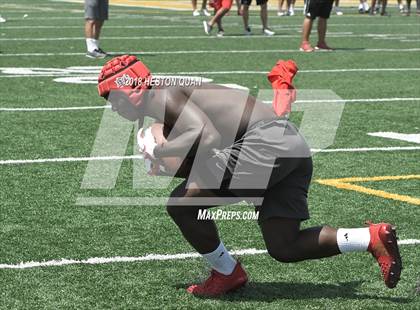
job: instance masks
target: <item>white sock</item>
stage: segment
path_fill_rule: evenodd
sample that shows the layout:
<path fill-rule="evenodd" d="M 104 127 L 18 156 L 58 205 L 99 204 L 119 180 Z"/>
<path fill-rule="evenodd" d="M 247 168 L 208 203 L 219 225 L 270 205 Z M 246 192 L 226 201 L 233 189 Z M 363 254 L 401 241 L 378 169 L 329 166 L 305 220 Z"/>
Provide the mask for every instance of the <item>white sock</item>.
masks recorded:
<path fill-rule="evenodd" d="M 92 52 L 99 47 L 97 45 L 97 40 L 90 38 L 86 38 L 86 44 L 88 52 Z"/>
<path fill-rule="evenodd" d="M 228 251 L 225 247 L 223 243 L 224 242 L 220 242 L 219 246 L 212 252 L 206 254 L 202 254 L 202 255 L 208 262 L 212 268 L 221 273 L 225 275 L 228 275 L 232 273 L 237 263 L 235 259 L 230 255 Z"/>
<path fill-rule="evenodd" d="M 94 39 L 92 39 L 94 44 L 97 50 L 99 47 L 99 38 L 98 40 Z"/>
<path fill-rule="evenodd" d="M 337 230 L 337 244 L 341 253 L 360 251 L 366 251 L 368 247 L 370 240 L 370 235 L 369 228 L 367 227 L 365 228 L 355 228 L 353 229 L 341 228 Z"/>

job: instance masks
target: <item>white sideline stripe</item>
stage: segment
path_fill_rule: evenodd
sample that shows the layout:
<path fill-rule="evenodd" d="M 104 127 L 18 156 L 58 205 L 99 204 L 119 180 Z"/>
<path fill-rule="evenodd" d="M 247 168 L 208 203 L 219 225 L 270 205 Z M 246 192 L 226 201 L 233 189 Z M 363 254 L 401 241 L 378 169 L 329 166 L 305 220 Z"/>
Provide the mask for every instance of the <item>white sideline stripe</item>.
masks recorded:
<path fill-rule="evenodd" d="M 323 69 L 301 70 L 297 71 L 300 73 L 335 73 L 358 72 L 397 72 L 404 71 L 402 72 L 413 71 L 420 71 L 420 68 L 348 68 L 346 69 Z M 236 71 L 217 71 L 175 72 L 157 72 L 154 74 L 165 75 L 218 75 L 251 74 L 268 74 L 268 71 L 246 71 L 242 70 Z M 41 73 L 27 74 L 0 75 L 0 78 L 8 78 L 31 77 L 93 77 L 97 77 L 96 75 L 92 75 L 81 73 L 72 73 L 59 72 L 52 74 L 45 74 Z M 9 69 L 6 67 L 0 67 L 0 71 Z M 98 67 L 97 73 L 99 75 L 100 67 Z"/>
<path fill-rule="evenodd" d="M 63 111 L 84 110 L 93 110 L 111 108 L 110 104 L 105 106 L 90 106 L 70 107 L 50 108 L 49 107 L 43 108 L 0 108 L 0 112 L 27 112 L 48 111 Z"/>
<path fill-rule="evenodd" d="M 93 110 L 111 108 L 111 105 L 106 105 L 102 106 L 91 106 L 69 107 L 61 107 L 53 108 L 55 107 L 35 108 L 0 108 L 0 112 L 42 112 L 47 111 L 51 112 L 58 111 L 64 111 L 87 110 Z M 296 103 L 323 103 L 327 102 L 346 103 L 352 103 L 375 102 L 384 102 L 407 101 L 420 101 L 420 97 L 418 98 L 377 98 L 355 99 L 335 99 L 313 100 L 297 100 Z M 262 101 L 270 105 L 271 101 Z"/>
<path fill-rule="evenodd" d="M 312 152 L 317 153 L 329 153 L 350 152 L 361 152 L 382 151 L 411 151 L 420 150 L 420 146 L 410 146 L 406 147 L 377 147 L 347 148 L 327 149 L 311 149 Z"/>
<path fill-rule="evenodd" d="M 168 51 L 115 51 L 107 53 L 111 56 L 114 55 L 128 54 L 143 55 L 168 55 L 191 54 L 230 54 L 239 53 L 243 54 L 252 53 L 304 53 L 296 49 L 291 49 L 287 50 L 275 49 L 271 50 L 263 49 L 258 50 L 190 50 Z M 36 57 L 59 56 L 83 56 L 86 54 L 83 52 L 64 52 L 62 53 L 10 53 L 0 54 L 0 57 Z M 420 48 L 395 48 L 387 49 L 385 48 L 369 49 L 370 48 L 364 49 L 363 48 L 359 50 L 336 50 L 335 53 L 370 52 L 419 52 Z"/>
<path fill-rule="evenodd" d="M 105 36 L 100 39 L 102 40 L 183 40 L 210 39 L 214 39 L 219 40 L 218 36 L 198 35 L 190 35 L 188 36 L 133 36 L 129 37 L 125 36 Z M 61 41 L 84 40 L 84 37 L 41 37 L 37 38 L 0 38 L 0 41 Z M 259 35 L 246 36 L 241 34 L 242 35 L 234 35 L 224 36 L 223 39 L 244 39 L 248 40 L 252 38 L 278 39 L 289 38 L 300 38 L 302 35 L 277 35 L 273 36 Z M 380 39 L 385 38 L 389 38 L 390 34 L 360 34 L 338 33 L 333 33 L 328 33 L 328 37 L 372 37 Z M 391 36 L 398 39 L 402 37 L 402 34 L 396 34 Z M 416 37 L 419 35 L 413 34 L 406 34 L 403 36 L 411 36 Z"/>
<path fill-rule="evenodd" d="M 371 98 L 367 99 L 330 99 L 310 100 L 296 100 L 296 103 L 324 103 L 328 102 L 335 103 L 347 103 L 368 102 L 384 102 L 405 101 L 420 101 L 420 98 Z M 263 102 L 268 104 L 272 102 L 270 101 L 263 101 Z"/>
<path fill-rule="evenodd" d="M 167 254 L 149 254 L 144 256 L 132 257 L 124 257 L 120 256 L 112 257 L 94 257 L 83 260 L 71 259 L 64 259 L 36 262 L 37 261 L 23 262 L 16 264 L 0 264 L 0 269 L 28 269 L 32 268 L 74 265 L 94 265 L 116 263 L 148 262 L 149 261 L 163 261 L 182 260 L 201 257 L 200 253 L 194 253 Z M 230 254 L 241 256 L 266 254 L 268 250 L 264 250 L 252 248 L 230 251 Z M 408 239 L 398 241 L 398 245 L 416 245 L 420 244 L 420 239 Z"/>
<path fill-rule="evenodd" d="M 201 29 L 201 25 L 178 25 L 135 25 L 115 26 L 104 25 L 103 29 L 127 29 L 158 28 L 194 28 Z M 28 25 L 26 26 L 2 26 L 1 29 L 52 29 L 56 30 L 58 26 L 48 25 Z M 297 28 L 301 29 L 302 25 L 298 24 L 284 24 L 279 25 L 274 25 L 270 27 L 281 30 L 289 28 Z M 328 23 L 328 27 L 332 27 L 363 26 L 372 26 L 372 24 L 334 24 Z M 390 24 L 374 24 L 374 26 L 416 26 L 419 24 L 410 23 L 406 23 L 394 24 L 388 23 Z M 62 25 L 61 24 L 60 29 L 80 29 L 80 26 Z M 223 26 L 239 26 L 239 23 L 227 23 Z"/>
<path fill-rule="evenodd" d="M 78 157 L 56 158 L 43 159 L 21 160 L 0 160 L 0 165 L 19 165 L 25 164 L 48 163 L 72 162 L 97 161 L 121 160 L 132 159 L 141 159 L 144 157 L 141 155 L 126 155 L 124 156 L 109 156 L 87 157 Z"/>
<path fill-rule="evenodd" d="M 109 156 L 87 157 L 76 157 L 58 158 L 36 159 L 9 160 L 0 160 L 0 165 L 14 165 L 35 164 L 52 163 L 73 162 L 98 161 L 118 160 L 139 159 L 143 159 L 142 155 L 127 155 L 123 156 Z M 312 152 L 317 153 L 330 153 L 353 152 L 360 152 L 383 151 L 413 151 L 420 150 L 420 146 L 409 146 L 405 147 L 373 147 L 351 148 L 324 149 L 311 149 Z"/>

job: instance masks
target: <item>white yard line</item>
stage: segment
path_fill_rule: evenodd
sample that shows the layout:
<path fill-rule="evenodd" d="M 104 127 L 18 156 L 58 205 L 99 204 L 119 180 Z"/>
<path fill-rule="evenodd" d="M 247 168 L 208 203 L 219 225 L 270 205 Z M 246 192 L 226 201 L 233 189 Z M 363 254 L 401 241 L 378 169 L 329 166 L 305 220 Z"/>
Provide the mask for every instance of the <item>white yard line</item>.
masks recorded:
<path fill-rule="evenodd" d="M 51 163 L 74 162 L 99 161 L 125 160 L 130 159 L 141 159 L 144 157 L 141 155 L 127 155 L 125 156 L 109 156 L 87 157 L 78 157 L 56 158 L 43 159 L 21 160 L 0 160 L 0 165 L 13 165 L 34 164 Z"/>
<path fill-rule="evenodd" d="M 323 103 L 328 102 L 335 103 L 360 103 L 367 102 L 365 103 L 380 102 L 400 102 L 404 101 L 408 102 L 415 101 L 420 101 L 420 98 L 403 98 L 376 98 L 354 99 L 332 99 L 310 100 L 297 100 L 296 103 Z M 0 112 L 51 112 L 66 111 L 89 110 L 108 109 L 112 106 L 108 105 L 102 106 L 91 106 L 69 107 L 48 107 L 26 108 L 0 108 Z M 271 101 L 262 101 L 270 105 Z"/>
<path fill-rule="evenodd" d="M 35 72 L 31 74 L 9 74 L 6 72 L 12 68 L 7 67 L 0 67 L 0 78 L 39 77 L 92 77 L 96 78 L 100 71 L 101 67 L 96 67 L 94 73 L 78 72 L 58 72 L 54 73 L 48 72 L 48 68 L 22 68 L 20 69 L 39 70 L 37 69 L 47 70 L 47 73 L 39 72 Z M 340 73 L 363 72 L 397 72 L 420 71 L 420 68 L 344 68 L 342 69 L 323 69 L 301 70 L 297 71 L 301 74 L 304 73 Z M 229 71 L 204 71 L 158 72 L 154 73 L 158 75 L 220 75 L 263 74 L 267 74 L 269 71 L 254 71 L 234 70 Z M 2 71 L 7 73 L 1 75 Z M 50 68 L 53 70 L 57 68 Z"/>
<path fill-rule="evenodd" d="M 222 54 L 226 55 L 243 54 L 259 53 L 263 54 L 268 53 L 304 53 L 296 49 L 291 49 L 287 50 L 275 49 L 270 50 L 266 49 L 260 49 L 258 50 L 189 50 L 167 51 L 117 51 L 109 52 L 110 55 L 132 54 L 141 55 L 169 55 L 192 54 Z M 56 53 L 53 52 L 49 53 L 8 53 L 0 54 L 0 57 L 38 57 L 61 56 L 84 56 L 85 52 L 60 52 Z M 333 53 L 344 53 L 377 52 L 419 52 L 420 48 L 389 48 L 391 49 L 381 48 L 374 49 L 372 48 L 360 48 L 362 49 L 348 50 L 337 50 Z"/>
<path fill-rule="evenodd" d="M 135 159 L 143 159 L 142 155 L 126 155 L 124 156 L 109 156 L 87 157 L 77 157 L 57 158 L 35 159 L 8 160 L 0 160 L 0 166 L 5 165 L 20 165 L 35 164 L 54 163 L 75 162 L 98 161 L 124 160 Z M 324 149 L 312 149 L 312 152 L 319 153 L 344 153 L 348 152 L 353 153 L 358 153 L 380 151 L 386 151 L 390 152 L 397 151 L 416 151 L 420 150 L 420 146 L 408 146 L 404 147 L 372 147 L 350 148 Z"/>
<path fill-rule="evenodd" d="M 0 108 L 0 112 L 31 112 L 58 111 L 65 111 L 86 110 L 94 110 L 110 108 L 111 106 L 109 105 L 105 105 L 107 106 L 90 106 L 70 107 L 59 107 L 55 108 L 53 107 L 49 107 L 41 108 L 43 107 L 37 108 Z"/>
<path fill-rule="evenodd" d="M 112 26 L 108 25 L 104 25 L 103 29 L 150 29 L 158 29 L 162 28 L 163 29 L 167 28 L 171 29 L 176 28 L 194 28 L 201 29 L 201 24 L 198 23 L 197 25 L 184 25 L 180 24 L 168 25 L 122 25 L 120 26 L 116 25 Z M 1 29 L 51 29 L 56 30 L 58 26 L 50 25 L 24 25 L 22 26 L 2 26 Z M 290 28 L 296 29 L 301 29 L 302 24 L 281 24 L 271 26 L 271 28 L 282 30 Z M 369 26 L 373 26 L 372 24 L 334 24 L 328 23 L 328 27 L 343 27 L 354 26 L 358 27 Z M 414 26 L 418 26 L 418 24 L 411 23 L 407 23 L 395 24 L 390 23 L 388 24 L 374 24 L 374 26 Z M 60 29 L 80 29 L 80 26 L 72 25 L 60 25 Z M 226 27 L 235 26 L 239 26 L 239 23 L 226 23 L 222 24 Z"/>
<path fill-rule="evenodd" d="M 65 259 L 65 258 L 47 261 L 35 261 L 23 262 L 15 264 L 0 264 L 0 269 L 27 269 L 43 267 L 56 267 L 72 265 L 95 265 L 115 263 L 128 263 L 139 262 L 162 261 L 168 261 L 192 259 L 201 257 L 200 253 L 191 253 L 165 254 L 150 254 L 142 256 L 132 257 L 117 256 L 115 257 L 95 257 L 82 260 L 74 259 Z M 248 248 L 249 249 L 234 250 L 229 252 L 233 255 L 243 256 L 248 255 L 256 255 L 267 254 L 267 250 Z M 416 245 L 420 244 L 420 239 L 407 239 L 405 240 L 400 240 L 398 245 Z"/>
<path fill-rule="evenodd" d="M 182 36 L 107 36 L 101 37 L 101 40 L 183 40 L 210 39 L 214 39 L 219 40 L 218 36 L 198 35 L 191 35 L 187 36 Z M 418 37 L 418 34 L 365 34 L 339 33 L 330 32 L 327 37 L 352 37 L 360 37 L 379 38 L 377 39 L 392 37 L 398 39 L 402 37 L 412 36 L 413 37 Z M 84 40 L 84 37 L 41 37 L 35 38 L 0 38 L 0 41 L 59 41 Z M 295 38 L 299 38 L 302 36 L 299 34 L 295 35 L 277 35 L 273 36 L 257 35 L 248 36 L 242 35 L 227 35 L 222 38 L 225 39 L 243 39 L 248 40 L 254 38 L 274 39 Z"/>

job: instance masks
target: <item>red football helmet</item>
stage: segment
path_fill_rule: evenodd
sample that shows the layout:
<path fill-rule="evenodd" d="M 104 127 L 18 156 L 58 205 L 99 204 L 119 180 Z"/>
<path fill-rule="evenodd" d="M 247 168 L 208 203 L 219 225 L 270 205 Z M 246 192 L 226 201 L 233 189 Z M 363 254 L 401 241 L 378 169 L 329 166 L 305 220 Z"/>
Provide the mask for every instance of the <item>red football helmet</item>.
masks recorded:
<path fill-rule="evenodd" d="M 116 91 L 121 92 L 126 95 L 128 99 L 134 106 L 138 106 L 141 104 L 141 100 L 145 92 L 150 86 L 152 77 L 150 71 L 142 62 L 138 60 L 136 56 L 130 55 L 122 55 L 114 58 L 106 63 L 103 67 L 98 78 L 98 89 L 99 95 L 107 99 L 111 91 Z"/>

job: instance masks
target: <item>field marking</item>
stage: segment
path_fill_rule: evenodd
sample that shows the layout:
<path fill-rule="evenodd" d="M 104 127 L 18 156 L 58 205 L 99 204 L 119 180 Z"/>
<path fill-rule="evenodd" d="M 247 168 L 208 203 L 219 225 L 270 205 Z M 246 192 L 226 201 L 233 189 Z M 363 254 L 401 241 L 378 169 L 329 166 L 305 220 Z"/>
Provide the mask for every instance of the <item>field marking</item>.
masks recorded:
<path fill-rule="evenodd" d="M 45 267 L 55 267 L 73 265 L 95 265 L 115 263 L 130 263 L 139 262 L 162 261 L 168 261 L 192 259 L 197 258 L 201 258 L 201 254 L 191 252 L 189 253 L 167 254 L 150 254 L 142 256 L 132 257 L 117 256 L 115 257 L 95 257 L 82 260 L 61 258 L 63 259 L 44 261 L 35 261 L 23 262 L 16 264 L 0 264 L 0 269 L 27 269 Z M 267 250 L 250 248 L 230 251 L 230 254 L 239 256 L 267 254 Z M 420 239 L 406 239 L 398 241 L 398 245 L 420 245 Z"/>
<path fill-rule="evenodd" d="M 76 162 L 99 161 L 107 161 L 118 160 L 139 159 L 143 159 L 143 155 L 126 155 L 122 156 L 108 156 L 86 157 L 78 157 L 56 158 L 39 159 L 19 160 L 0 160 L 0 165 L 13 165 L 34 164 L 53 163 L 72 162 Z"/>
<path fill-rule="evenodd" d="M 137 55 L 171 55 L 194 54 L 220 54 L 231 55 L 241 53 L 239 54 L 270 53 L 298 53 L 303 55 L 303 53 L 297 49 L 291 49 L 287 50 L 275 49 L 270 50 L 266 49 L 261 49 L 259 50 L 189 50 L 167 51 L 115 51 L 107 53 L 111 56 L 114 55 L 128 54 Z M 38 57 L 61 56 L 85 56 L 85 52 L 61 52 L 57 53 L 8 53 L 0 54 L 0 57 Z M 389 48 L 391 49 L 381 48 L 374 49 L 366 48 L 362 48 L 354 50 L 335 50 L 334 53 L 349 53 L 356 52 L 354 53 L 369 52 L 419 52 L 420 48 Z"/>
<path fill-rule="evenodd" d="M 203 39 L 207 40 L 210 39 L 221 40 L 217 36 L 199 35 L 190 35 L 188 36 L 107 36 L 101 37 L 101 40 L 192 40 Z M 348 37 L 352 38 L 357 37 L 365 37 L 381 39 L 385 39 L 389 37 L 399 39 L 404 35 L 400 34 L 363 34 L 341 33 L 330 32 L 327 36 L 332 37 L 343 38 Z M 41 37 L 37 38 L 0 38 L 0 41 L 6 42 L 9 41 L 61 41 L 84 40 L 86 37 Z M 295 35 L 283 34 L 271 36 L 261 35 L 254 35 L 248 36 L 241 34 L 239 35 L 227 35 L 223 37 L 224 40 L 229 39 L 243 39 L 248 40 L 253 38 L 264 39 L 273 39 L 296 38 L 301 38 L 300 34 Z M 405 34 L 404 36 L 418 37 L 418 34 Z"/>
<path fill-rule="evenodd" d="M 394 132 L 370 132 L 372 133 L 367 133 L 368 135 L 378 137 L 391 139 L 398 140 L 420 144 L 420 134 L 405 134 Z"/>
<path fill-rule="evenodd" d="M 48 107 L 26 108 L 5 108 L 0 108 L 0 112 L 55 112 L 66 111 L 89 110 L 108 109 L 112 107 L 109 105 L 105 105 L 101 106 L 90 106 L 68 107 Z M 420 101 L 420 97 L 418 98 L 380 98 L 350 99 L 340 99 L 308 100 L 296 100 L 296 103 L 323 103 L 327 102 L 336 103 L 352 103 L 375 102 L 383 102 L 408 101 L 406 102 L 415 101 Z M 271 104 L 271 101 L 263 101 L 264 103 Z"/>
<path fill-rule="evenodd" d="M 358 182 L 373 182 L 382 181 L 399 180 L 403 180 L 420 179 L 420 175 L 403 175 L 399 176 L 386 176 L 364 177 L 351 177 L 347 178 L 325 179 L 320 179 L 316 180 L 317 183 L 342 189 L 354 191 L 370 195 L 393 200 L 400 201 L 416 205 L 420 205 L 420 198 L 416 198 L 410 196 L 387 192 L 382 190 L 378 190 L 358 185 L 353 184 L 351 183 Z"/>
<path fill-rule="evenodd" d="M 49 107 L 41 108 L 43 107 L 37 108 L 0 108 L 0 112 L 34 112 L 55 111 L 65 111 L 86 110 L 94 110 L 111 108 L 111 106 L 110 105 L 107 105 L 103 106 L 89 106 L 69 107 L 59 107 L 55 108 L 53 107 Z"/>
<path fill-rule="evenodd" d="M 142 159 L 142 155 L 127 155 L 123 156 L 109 156 L 87 157 L 73 157 L 57 158 L 35 159 L 4 160 L 0 160 L 0 165 L 16 165 L 35 164 L 52 163 L 75 162 L 83 162 L 92 160 L 97 161 L 120 160 L 138 159 Z M 370 147 L 358 148 L 348 148 L 326 149 L 311 149 L 312 152 L 317 153 L 344 153 L 348 152 L 351 153 L 385 151 L 391 152 L 398 151 L 416 151 L 420 150 L 420 146 L 409 146 L 407 147 L 376 147 L 368 148 Z"/>
<path fill-rule="evenodd" d="M 38 77 L 79 77 L 95 79 L 95 84 L 98 75 L 102 67 L 90 66 L 92 67 L 77 67 L 55 68 L 23 67 L 0 67 L 0 78 Z M 363 72 L 397 72 L 420 71 L 420 68 L 345 68 L 341 69 L 319 69 L 299 70 L 299 74 L 306 73 L 347 73 L 356 72 L 354 73 Z M 168 72 L 154 72 L 158 75 L 178 75 L 176 74 L 185 75 L 222 75 L 262 74 L 264 75 L 269 73 L 267 71 L 227 70 L 225 71 L 202 71 Z"/>
<path fill-rule="evenodd" d="M 122 26 L 114 25 L 113 26 L 104 24 L 103 29 L 150 29 L 181 28 L 194 28 L 201 29 L 201 24 L 195 25 L 181 25 L 183 24 L 175 25 L 126 25 Z M 56 30 L 58 26 L 48 25 L 26 25 L 24 26 L 2 26 L 1 29 L 52 29 Z M 279 25 L 274 25 L 270 27 L 274 29 L 284 30 L 288 29 L 293 28 L 301 29 L 302 24 L 283 24 Z M 351 26 L 374 26 L 371 24 L 332 24 L 328 23 L 328 27 L 335 26 L 339 27 L 340 26 L 346 27 Z M 399 24 L 375 24 L 375 26 L 416 26 L 419 24 L 409 23 L 403 23 Z M 61 25 L 59 29 L 80 29 L 80 26 L 66 25 Z M 226 27 L 243 25 L 237 22 L 235 23 L 230 23 L 222 24 Z M 254 24 L 249 25 L 254 27 L 260 25 Z"/>

